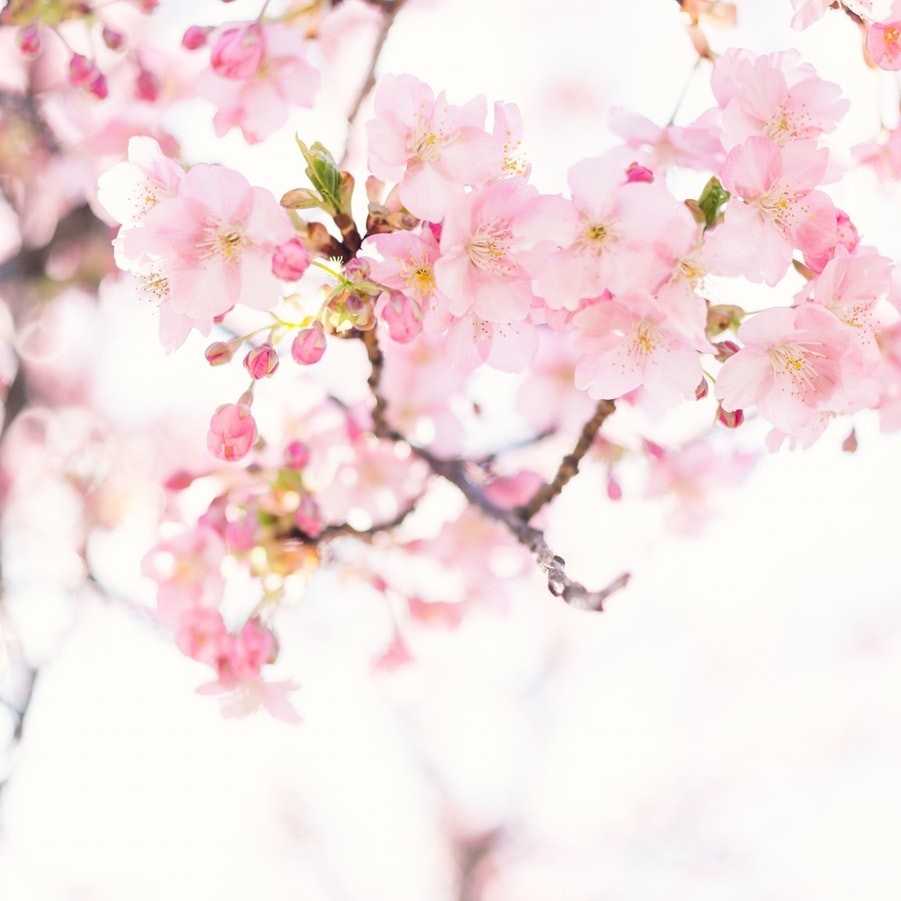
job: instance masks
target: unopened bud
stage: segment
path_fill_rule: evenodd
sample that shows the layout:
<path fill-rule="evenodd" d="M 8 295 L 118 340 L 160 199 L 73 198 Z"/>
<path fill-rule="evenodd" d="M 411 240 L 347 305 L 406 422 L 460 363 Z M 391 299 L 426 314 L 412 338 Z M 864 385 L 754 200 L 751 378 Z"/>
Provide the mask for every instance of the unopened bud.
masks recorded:
<path fill-rule="evenodd" d="M 697 400 L 701 400 L 707 396 L 709 392 L 709 387 L 706 378 L 702 378 L 695 390 L 695 395 Z"/>
<path fill-rule="evenodd" d="M 627 183 L 641 182 L 644 183 L 650 183 L 654 181 L 654 175 L 652 171 L 646 167 L 636 162 L 632 162 L 627 169 L 626 174 Z"/>
<path fill-rule="evenodd" d="M 732 341 L 729 340 L 713 344 L 717 351 L 715 358 L 720 362 L 724 362 L 741 350 L 740 346 Z"/>
<path fill-rule="evenodd" d="M 121 49 L 125 42 L 125 37 L 124 33 L 107 25 L 104 25 L 101 34 L 104 44 L 111 50 L 115 51 Z"/>
<path fill-rule="evenodd" d="M 184 48 L 192 51 L 200 48 L 206 45 L 208 37 L 213 28 L 196 25 L 193 25 L 188 27 L 183 36 L 181 43 Z"/>
<path fill-rule="evenodd" d="M 311 494 L 306 493 L 301 496 L 299 505 L 295 513 L 295 524 L 303 533 L 311 538 L 316 538 L 324 531 L 325 523 L 318 504 Z"/>
<path fill-rule="evenodd" d="M 253 379 L 257 380 L 262 378 L 272 376 L 279 366 L 278 354 L 271 344 L 266 343 L 250 350 L 244 359 L 243 363 L 246 369 Z"/>
<path fill-rule="evenodd" d="M 847 453 L 853 453 L 857 451 L 858 447 L 858 441 L 855 429 L 853 428 L 842 444 L 842 450 Z"/>
<path fill-rule="evenodd" d="M 414 300 L 397 291 L 392 291 L 389 300 L 382 310 L 381 315 L 388 325 L 391 338 L 399 343 L 407 343 L 421 333 L 423 315 L 419 304 Z"/>
<path fill-rule="evenodd" d="M 319 361 L 324 354 L 327 344 L 327 340 L 321 323 L 315 322 L 311 327 L 300 330 L 292 343 L 291 353 L 294 360 L 303 365 L 310 365 Z"/>
<path fill-rule="evenodd" d="M 606 490 L 608 498 L 613 501 L 618 501 L 622 499 L 622 489 L 619 483 L 612 473 L 608 472 L 606 486 Z"/>
<path fill-rule="evenodd" d="M 95 95 L 98 99 L 102 100 L 107 98 L 109 91 L 107 79 L 103 73 L 98 73 L 91 82 L 89 88 L 90 92 Z"/>
<path fill-rule="evenodd" d="M 284 456 L 285 466 L 290 469 L 303 469 L 308 465 L 310 457 L 309 447 L 303 442 L 296 440 L 289 443 L 285 449 Z"/>
<path fill-rule="evenodd" d="M 221 365 L 229 362 L 232 358 L 236 348 L 232 342 L 225 342 L 217 341 L 209 345 L 205 351 L 205 357 L 209 364 L 213 366 Z"/>
<path fill-rule="evenodd" d="M 739 409 L 729 411 L 725 410 L 720 406 L 717 412 L 717 420 L 724 426 L 731 429 L 738 428 L 744 421 L 744 415 L 743 410 Z"/>
<path fill-rule="evenodd" d="M 295 237 L 277 247 L 272 260 L 272 272 L 277 278 L 287 281 L 296 281 L 301 277 L 309 266 L 309 255 L 304 245 L 300 239 Z"/>
<path fill-rule="evenodd" d="M 71 85 L 78 87 L 90 84 L 96 78 L 98 70 L 95 62 L 80 54 L 74 53 L 70 60 L 68 70 L 68 79 Z"/>
<path fill-rule="evenodd" d="M 41 46 L 41 37 L 39 29 L 36 24 L 32 23 L 23 27 L 18 31 L 16 40 L 20 50 L 25 55 L 31 57 L 35 56 L 40 52 Z"/>
<path fill-rule="evenodd" d="M 146 69 L 141 69 L 135 81 L 135 88 L 137 97 L 142 100 L 151 103 L 155 102 L 158 99 L 160 87 L 158 78 L 154 73 Z"/>

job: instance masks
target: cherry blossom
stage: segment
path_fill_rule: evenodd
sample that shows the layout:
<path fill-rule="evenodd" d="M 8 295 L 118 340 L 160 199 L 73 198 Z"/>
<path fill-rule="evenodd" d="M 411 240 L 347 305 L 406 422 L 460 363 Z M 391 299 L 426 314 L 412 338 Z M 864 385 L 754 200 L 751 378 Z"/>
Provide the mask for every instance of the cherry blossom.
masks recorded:
<path fill-rule="evenodd" d="M 368 125 L 370 171 L 378 178 L 398 183 L 400 199 L 409 211 L 422 219 L 441 221 L 451 200 L 462 193 L 467 185 L 478 186 L 502 172 L 504 161 L 504 145 L 484 130 L 487 109 L 485 97 L 477 97 L 461 107 L 450 104 L 442 93 L 436 97 L 428 85 L 409 75 L 382 77 L 375 94 L 375 118 Z"/>

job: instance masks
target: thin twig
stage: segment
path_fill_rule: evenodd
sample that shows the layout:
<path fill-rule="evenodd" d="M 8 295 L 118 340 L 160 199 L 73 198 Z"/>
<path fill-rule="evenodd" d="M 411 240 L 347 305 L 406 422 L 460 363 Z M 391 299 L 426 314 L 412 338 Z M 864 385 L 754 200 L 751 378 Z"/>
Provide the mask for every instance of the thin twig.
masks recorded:
<path fill-rule="evenodd" d="M 550 548 L 542 531 L 530 525 L 519 508 L 502 508 L 486 495 L 481 485 L 472 479 L 469 474 L 472 464 L 459 459 L 448 460 L 437 457 L 428 449 L 414 445 L 389 425 L 386 419 L 386 402 L 380 391 L 380 383 L 384 360 L 375 329 L 361 334 L 371 365 L 368 383 L 374 402 L 372 414 L 374 435 L 385 439 L 406 443 L 414 455 L 423 460 L 434 473 L 454 485 L 468 501 L 489 518 L 503 525 L 516 540 L 531 552 L 538 566 L 546 576 L 550 593 L 579 609 L 602 610 L 604 602 L 613 593 L 626 585 L 630 577 L 628 573 L 622 574 L 604 589 L 592 591 L 568 576 L 565 569 L 565 561 Z M 595 415 L 584 428 L 580 441 L 588 441 L 581 453 L 582 457 L 601 424 L 613 411 L 613 402 L 601 401 Z M 598 423 L 590 438 L 585 437 L 595 419 Z M 574 454 L 580 449 L 577 443 Z M 578 458 L 574 465 L 577 470 Z"/>
<path fill-rule="evenodd" d="M 580 463 L 591 446 L 598 432 L 606 420 L 616 410 L 614 401 L 601 399 L 598 404 L 593 415 L 584 425 L 578 440 L 572 451 L 563 458 L 557 472 L 552 480 L 541 487 L 529 502 L 519 507 L 516 511 L 526 523 L 541 509 L 558 496 L 569 481 L 578 473 Z"/>
<path fill-rule="evenodd" d="M 348 124 L 352 127 L 364 101 L 375 85 L 375 71 L 383 48 L 396 16 L 404 4 L 406 0 L 385 0 L 381 4 L 383 15 L 382 21 L 371 56 L 368 70 L 356 99 L 347 115 Z"/>

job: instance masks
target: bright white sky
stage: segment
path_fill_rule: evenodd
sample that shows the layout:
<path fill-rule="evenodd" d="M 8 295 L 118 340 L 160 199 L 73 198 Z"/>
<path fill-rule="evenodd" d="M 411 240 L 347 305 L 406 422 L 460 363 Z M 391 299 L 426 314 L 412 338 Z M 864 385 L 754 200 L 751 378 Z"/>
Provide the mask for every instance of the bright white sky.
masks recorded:
<path fill-rule="evenodd" d="M 306 723 L 297 730 L 264 719 L 224 722 L 212 701 L 191 694 L 204 674 L 124 612 L 97 604 L 42 676 L 0 836 L 0 898 L 18 901 L 236 901 L 250 896 L 282 901 L 442 901 L 453 897 L 445 831 L 506 830 L 504 865 L 485 894 L 486 901 L 733 899 L 895 901 L 901 887 L 901 610 L 899 441 L 865 418 L 857 424 L 862 448 L 853 457 L 839 452 L 847 428 L 831 430 L 811 452 L 769 456 L 699 540 L 660 538 L 656 507 L 602 505 L 587 523 L 564 494 L 552 537 L 574 574 L 599 583 L 628 568 L 634 583 L 596 618 L 563 608 L 540 590 L 518 599 L 508 617 L 482 616 L 448 639 L 436 638 L 420 667 L 391 680 L 372 680 L 366 666 L 378 637 L 360 625 L 370 608 L 327 579 L 296 617 L 299 637 L 287 663 L 304 684 L 298 698 Z M 409 0 L 384 51 L 382 72 L 412 72 L 461 102 L 478 93 L 520 104 L 536 181 L 547 190 L 563 189 L 568 165 L 607 146 L 601 116 L 610 105 L 627 105 L 661 123 L 670 116 L 693 61 L 673 0 Z M 802 36 L 788 31 L 789 0 L 738 0 L 742 28 L 712 37 L 718 50 L 736 44 L 761 52 L 798 46 L 824 77 L 841 82 L 855 99 L 839 142 L 853 144 L 872 136 L 879 106 L 896 107 L 891 79 L 864 70 L 854 29 L 834 14 Z M 278 137 L 251 151 L 197 131 L 187 137 L 188 155 L 233 163 L 278 194 L 302 181 L 292 131 L 341 149 L 340 115 L 319 122 L 305 111 Z M 864 239 L 897 256 L 897 197 L 868 201 L 864 183 L 836 197 L 854 215 Z M 687 93 L 686 112 L 704 109 L 708 96 L 700 73 Z M 207 9 L 171 3 L 175 31 Z M 336 82 L 333 114 L 346 107 L 347 88 Z M 237 19 L 256 10 L 241 0 L 227 9 Z M 581 491 L 604 491 L 587 474 Z"/>

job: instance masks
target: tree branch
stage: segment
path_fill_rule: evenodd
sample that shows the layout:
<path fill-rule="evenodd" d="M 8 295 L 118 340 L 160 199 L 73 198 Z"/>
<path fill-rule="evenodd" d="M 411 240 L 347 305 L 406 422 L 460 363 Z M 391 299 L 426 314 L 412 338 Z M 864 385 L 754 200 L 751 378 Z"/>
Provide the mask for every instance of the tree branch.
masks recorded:
<path fill-rule="evenodd" d="M 517 541 L 529 550 L 547 579 L 549 592 L 576 608 L 601 611 L 607 598 L 627 584 L 631 575 L 624 573 L 603 589 L 592 591 L 568 576 L 565 569 L 565 561 L 550 548 L 542 531 L 530 525 L 521 508 L 502 508 L 487 497 L 482 487 L 468 475 L 472 464 L 458 459 L 447 460 L 437 457 L 427 449 L 413 444 L 387 423 L 387 403 L 379 390 L 384 360 L 375 329 L 361 333 L 371 366 L 368 383 L 374 402 L 372 413 L 374 434 L 378 437 L 407 444 L 414 455 L 423 460 L 433 472 L 458 488 L 467 500 L 489 518 L 503 525 Z M 561 481 L 560 487 L 550 496 L 555 496 L 578 469 L 578 464 L 604 420 L 613 412 L 614 406 L 611 401 L 601 401 L 595 414 L 585 426 L 571 457 L 578 455 L 567 468 L 566 459 L 560 468 L 567 472 L 558 476 Z"/>
<path fill-rule="evenodd" d="M 375 5 L 380 6 L 383 11 L 383 18 L 371 56 L 368 70 L 356 99 L 347 115 L 348 126 L 353 126 L 362 104 L 375 85 L 375 71 L 383 48 L 396 16 L 404 4 L 406 0 L 383 0 Z"/>
<path fill-rule="evenodd" d="M 572 451 L 563 458 L 557 472 L 552 480 L 541 487 L 529 502 L 517 508 L 517 512 L 524 521 L 529 522 L 539 510 L 558 496 L 569 481 L 578 474 L 580 463 L 591 446 L 598 432 L 606 420 L 615 410 L 615 403 L 611 400 L 600 400 L 593 415 L 584 425 L 579 438 Z"/>

